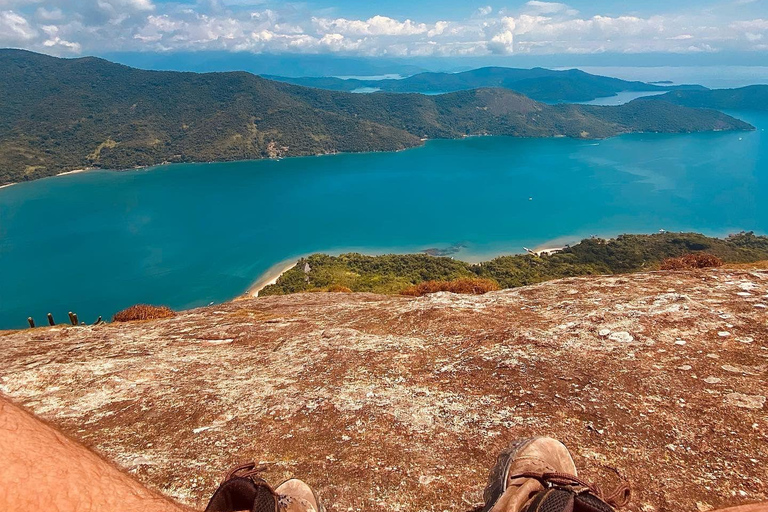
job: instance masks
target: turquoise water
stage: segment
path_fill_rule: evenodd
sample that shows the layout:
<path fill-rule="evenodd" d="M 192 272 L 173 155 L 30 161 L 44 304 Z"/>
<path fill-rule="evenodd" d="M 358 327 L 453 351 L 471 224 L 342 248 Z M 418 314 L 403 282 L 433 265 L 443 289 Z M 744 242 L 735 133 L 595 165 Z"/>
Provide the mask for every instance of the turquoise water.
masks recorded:
<path fill-rule="evenodd" d="M 370 252 L 413 251 L 465 242 L 469 245 L 455 257 L 477 259 L 500 253 L 515 253 L 557 239 L 572 241 L 593 234 L 685 229 L 719 235 L 742 229 L 768 232 L 768 137 L 768 114 L 736 113 L 759 128 L 754 132 L 677 135 L 629 135 L 601 141 L 491 137 L 429 142 L 424 147 L 397 153 L 342 155 L 250 162 L 176 165 L 126 172 L 96 171 L 41 180 L 0 189 L 0 328 L 23 327 L 31 314 L 40 325 L 49 310 L 61 322 L 71 310 L 88 322 L 138 302 L 163 303 L 179 309 L 227 300 L 245 291 L 258 277 L 275 264 L 310 252 L 358 249 Z"/>

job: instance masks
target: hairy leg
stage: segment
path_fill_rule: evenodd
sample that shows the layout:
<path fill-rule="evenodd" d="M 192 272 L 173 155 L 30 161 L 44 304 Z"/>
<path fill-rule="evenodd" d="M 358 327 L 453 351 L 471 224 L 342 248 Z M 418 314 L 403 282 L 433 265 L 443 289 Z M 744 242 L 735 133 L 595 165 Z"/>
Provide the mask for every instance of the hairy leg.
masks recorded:
<path fill-rule="evenodd" d="M 187 509 L 168 500 L 147 489 L 95 454 L 9 401 L 0 395 L 0 510 L 10 512 L 21 512 L 45 510 L 56 512 L 185 512 Z"/>

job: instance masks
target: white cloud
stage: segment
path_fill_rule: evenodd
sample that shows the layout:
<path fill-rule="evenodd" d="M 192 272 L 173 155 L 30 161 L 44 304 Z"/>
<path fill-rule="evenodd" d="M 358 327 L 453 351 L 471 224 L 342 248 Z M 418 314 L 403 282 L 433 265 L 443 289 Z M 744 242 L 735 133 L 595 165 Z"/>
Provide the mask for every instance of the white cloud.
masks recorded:
<path fill-rule="evenodd" d="M 524 4 L 528 7 L 529 11 L 540 14 L 557 14 L 562 13 L 572 16 L 578 14 L 578 10 L 572 9 L 567 5 L 562 3 L 536 0 L 531 0 Z"/>
<path fill-rule="evenodd" d="M 731 27 L 737 30 L 767 31 L 768 31 L 768 19 L 753 19 L 755 20 L 741 21 L 735 22 L 731 24 Z"/>
<path fill-rule="evenodd" d="M 492 54 L 512 54 L 514 51 L 513 42 L 514 44 L 514 37 L 513 32 L 508 30 L 497 34 L 492 37 L 488 44 L 488 48 Z"/>
<path fill-rule="evenodd" d="M 364 19 L 329 15 L 329 11 L 312 12 L 305 4 L 285 4 L 269 9 L 265 0 L 198 0 L 194 3 L 134 0 L 0 0 L 0 45 L 18 46 L 61 54 L 75 54 L 122 50 L 170 51 L 175 50 L 234 50 L 258 52 L 337 52 L 363 55 L 418 56 L 475 55 L 523 53 L 539 54 L 568 53 L 703 52 L 729 50 L 761 50 L 768 38 L 768 19 L 741 14 L 756 6 L 758 2 L 746 2 L 741 10 L 733 7 L 735 0 L 721 0 L 729 3 L 718 11 L 705 9 L 648 16 L 634 14 L 614 15 L 583 15 L 565 3 L 530 0 L 519 9 L 495 11 L 488 5 L 462 18 L 424 21 L 417 19 L 401 19 L 387 16 L 384 8 L 380 14 Z"/>
<path fill-rule="evenodd" d="M 325 31 L 332 30 L 339 33 L 352 35 L 375 36 L 409 36 L 419 34 L 424 34 L 430 30 L 427 24 L 421 23 L 415 23 L 408 19 L 402 22 L 385 16 L 378 15 L 365 20 L 350 20 L 343 18 L 332 19 L 318 18 L 314 18 L 314 21 L 319 28 Z"/>
<path fill-rule="evenodd" d="M 151 0 L 97 0 L 96 3 L 99 8 L 107 12 L 114 13 L 112 12 L 131 11 L 151 11 L 155 9 L 155 7 Z"/>
<path fill-rule="evenodd" d="M 35 38 L 38 33 L 23 16 L 13 11 L 0 11 L 0 44 L 8 45 L 12 46 L 17 45 L 21 45 Z"/>

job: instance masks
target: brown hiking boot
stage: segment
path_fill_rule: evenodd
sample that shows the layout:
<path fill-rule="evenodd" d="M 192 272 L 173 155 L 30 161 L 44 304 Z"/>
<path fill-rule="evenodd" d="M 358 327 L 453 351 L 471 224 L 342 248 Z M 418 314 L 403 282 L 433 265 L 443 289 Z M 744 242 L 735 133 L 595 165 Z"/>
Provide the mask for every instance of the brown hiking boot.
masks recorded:
<path fill-rule="evenodd" d="M 279 504 L 284 512 L 325 512 L 325 509 L 318 497 L 311 487 L 301 480 L 293 478 L 286 481 L 279 485 L 275 490 L 279 497 Z"/>
<path fill-rule="evenodd" d="M 498 456 L 496 464 L 491 471 L 488 484 L 484 492 L 485 505 L 482 512 L 541 512 L 571 512 L 575 511 L 594 512 L 613 512 L 610 505 L 621 506 L 629 500 L 629 487 L 624 485 L 605 499 L 598 488 L 579 479 L 575 465 L 567 448 L 557 440 L 546 437 L 535 437 L 515 441 Z"/>
<path fill-rule="evenodd" d="M 215 492 L 204 512 L 325 512 L 325 509 L 315 492 L 305 483 L 297 479 L 289 479 L 273 490 L 266 481 L 257 475 L 264 470 L 265 466 L 257 466 L 254 462 L 235 467 L 229 471 L 224 480 Z"/>

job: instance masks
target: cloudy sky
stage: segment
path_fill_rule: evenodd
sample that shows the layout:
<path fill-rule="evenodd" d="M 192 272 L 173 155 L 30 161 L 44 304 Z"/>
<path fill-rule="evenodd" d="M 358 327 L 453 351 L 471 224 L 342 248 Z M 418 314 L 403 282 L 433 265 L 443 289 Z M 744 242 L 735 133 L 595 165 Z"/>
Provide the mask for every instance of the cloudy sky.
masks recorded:
<path fill-rule="evenodd" d="M 207 50 L 312 53 L 335 53 L 344 55 L 409 57 L 532 54 L 647 53 L 659 52 L 684 54 L 741 51 L 768 52 L 768 0 L 623 0 L 572 0 L 569 4 L 541 0 L 473 3 L 467 0 L 389 0 L 385 2 L 360 0 L 319 0 L 295 3 L 253 0 L 0 0 L 0 47 L 24 48 L 62 56 L 97 54 L 116 51 L 144 51 L 157 52 Z"/>

